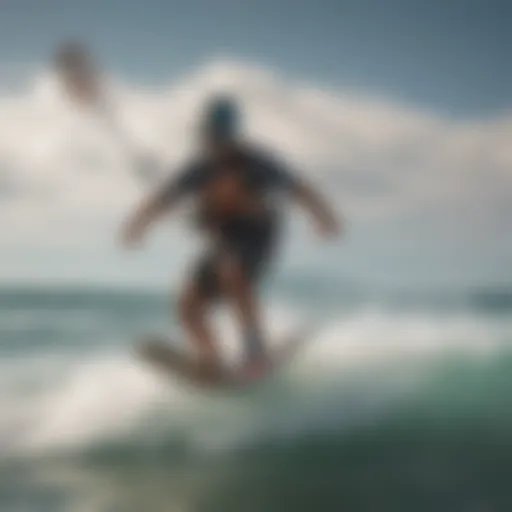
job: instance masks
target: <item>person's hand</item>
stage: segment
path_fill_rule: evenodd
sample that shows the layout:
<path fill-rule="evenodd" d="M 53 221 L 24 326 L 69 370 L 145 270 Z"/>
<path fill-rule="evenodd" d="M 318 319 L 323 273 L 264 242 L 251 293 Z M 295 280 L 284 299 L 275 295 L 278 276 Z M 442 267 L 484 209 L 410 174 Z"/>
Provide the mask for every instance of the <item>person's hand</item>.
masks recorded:
<path fill-rule="evenodd" d="M 319 236 L 324 239 L 328 240 L 332 240 L 337 238 L 341 235 L 342 229 L 341 222 L 340 222 L 333 218 L 334 219 L 325 219 L 317 224 L 317 231 Z"/>

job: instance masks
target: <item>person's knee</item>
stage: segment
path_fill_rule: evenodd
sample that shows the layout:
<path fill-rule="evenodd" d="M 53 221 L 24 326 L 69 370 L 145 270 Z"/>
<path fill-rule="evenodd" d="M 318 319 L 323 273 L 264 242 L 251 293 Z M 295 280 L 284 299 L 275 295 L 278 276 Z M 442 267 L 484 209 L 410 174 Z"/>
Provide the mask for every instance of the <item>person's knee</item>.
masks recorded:
<path fill-rule="evenodd" d="M 201 319 L 203 309 L 200 304 L 198 300 L 189 293 L 185 293 L 181 298 L 179 302 L 179 312 L 181 320 L 185 325 L 189 325 L 194 324 Z"/>
<path fill-rule="evenodd" d="M 240 293 L 247 289 L 248 280 L 247 280 L 242 267 L 238 261 L 233 258 L 227 258 L 221 262 L 219 272 L 219 278 L 224 289 L 231 293 Z"/>

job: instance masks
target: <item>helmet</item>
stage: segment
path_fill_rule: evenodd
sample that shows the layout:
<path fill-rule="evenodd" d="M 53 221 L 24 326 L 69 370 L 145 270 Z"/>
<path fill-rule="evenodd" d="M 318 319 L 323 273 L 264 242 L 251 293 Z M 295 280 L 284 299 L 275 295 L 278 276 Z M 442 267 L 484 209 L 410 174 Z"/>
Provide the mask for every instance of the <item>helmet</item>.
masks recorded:
<path fill-rule="evenodd" d="M 66 42 L 58 48 L 55 60 L 56 67 L 60 70 L 64 72 L 78 68 L 82 68 L 90 63 L 90 57 L 85 47 L 78 42 L 74 41 Z"/>
<path fill-rule="evenodd" d="M 239 113 L 237 104 L 232 98 L 225 96 L 218 96 L 209 101 L 204 112 L 203 128 L 206 135 L 222 139 L 229 139 L 234 137 L 238 131 L 239 127 Z"/>

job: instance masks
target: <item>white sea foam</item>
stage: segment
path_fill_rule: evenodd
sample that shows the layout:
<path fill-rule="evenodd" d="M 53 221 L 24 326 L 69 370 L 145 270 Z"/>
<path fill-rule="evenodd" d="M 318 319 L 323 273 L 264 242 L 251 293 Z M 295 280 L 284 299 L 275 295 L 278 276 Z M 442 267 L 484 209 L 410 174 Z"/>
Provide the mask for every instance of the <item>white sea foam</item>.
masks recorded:
<path fill-rule="evenodd" d="M 222 449 L 245 442 L 263 434 L 288 435 L 303 427 L 327 421 L 339 414 L 340 407 L 331 408 L 332 400 L 342 401 L 344 415 L 370 408 L 376 410 L 399 392 L 424 373 L 418 370 L 428 368 L 430 363 L 454 355 L 479 359 L 489 357 L 508 345 L 512 336 L 512 324 L 505 320 L 459 316 L 399 316 L 373 310 L 367 310 L 325 325 L 289 369 L 276 379 L 253 393 L 240 395 L 200 394 L 171 382 L 137 362 L 129 352 L 112 349 L 90 353 L 87 358 L 61 354 L 48 354 L 44 357 L 23 358 L 2 362 L 0 369 L 2 388 L 0 395 L 0 453 L 31 455 L 75 450 L 137 436 L 141 443 L 146 434 L 154 441 L 175 435 L 197 449 Z M 273 332 L 284 332 L 297 321 L 297 315 L 289 313 L 272 315 Z M 224 329 L 228 358 L 236 356 L 234 340 L 236 332 L 225 317 L 219 321 Z M 373 393 L 350 395 L 346 390 L 373 388 Z"/>

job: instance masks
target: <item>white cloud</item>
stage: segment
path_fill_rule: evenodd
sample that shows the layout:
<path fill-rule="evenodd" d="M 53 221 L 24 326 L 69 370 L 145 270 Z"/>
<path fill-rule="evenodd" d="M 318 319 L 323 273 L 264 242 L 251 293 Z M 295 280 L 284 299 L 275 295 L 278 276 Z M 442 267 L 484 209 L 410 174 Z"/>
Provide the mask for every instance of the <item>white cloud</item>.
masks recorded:
<path fill-rule="evenodd" d="M 275 148 L 301 171 L 314 177 L 332 197 L 342 203 L 349 219 L 361 226 L 391 225 L 403 226 L 417 218 L 420 226 L 425 227 L 425 217 L 432 217 L 432 229 L 438 237 L 482 238 L 511 236 L 510 228 L 502 219 L 512 214 L 512 117 L 505 112 L 500 118 L 462 122 L 340 91 L 331 91 L 294 82 L 269 71 L 234 62 L 213 62 L 169 88 L 153 90 L 112 82 L 111 95 L 127 133 L 141 148 L 172 168 L 193 148 L 195 123 L 203 100 L 213 91 L 228 91 L 239 97 L 246 112 L 248 136 Z M 40 72 L 23 92 L 4 92 L 0 98 L 0 227 L 3 246 L 61 244 L 64 239 L 69 243 L 92 244 L 118 221 L 140 194 L 139 186 L 130 169 L 126 151 L 94 117 L 78 111 L 64 98 L 53 76 Z"/>

